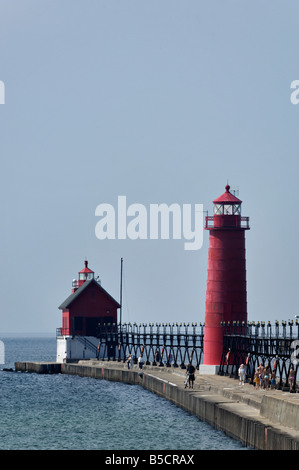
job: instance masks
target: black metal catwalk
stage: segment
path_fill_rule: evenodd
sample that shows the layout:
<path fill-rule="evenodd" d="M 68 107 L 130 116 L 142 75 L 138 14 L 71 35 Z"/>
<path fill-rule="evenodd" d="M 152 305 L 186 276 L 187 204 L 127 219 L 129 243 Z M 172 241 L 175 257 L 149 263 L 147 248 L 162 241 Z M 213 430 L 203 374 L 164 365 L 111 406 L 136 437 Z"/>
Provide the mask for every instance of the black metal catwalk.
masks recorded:
<path fill-rule="evenodd" d="M 192 362 L 197 369 L 202 362 L 203 346 L 203 325 L 194 323 L 189 324 L 163 324 L 132 324 L 128 323 L 112 327 L 109 325 L 105 326 L 98 330 L 99 346 L 99 357 L 111 360 L 125 361 L 131 353 L 135 364 L 141 354 L 142 355 L 144 364 L 148 364 L 160 366 L 175 367 L 185 368 L 188 363 Z"/>
<path fill-rule="evenodd" d="M 125 361 L 131 353 L 134 363 L 137 363 L 138 357 L 142 354 L 144 363 L 159 366 L 185 368 L 190 361 L 198 370 L 203 361 L 204 325 L 195 323 L 168 323 L 128 324 L 118 325 L 104 325 L 96 332 L 99 340 L 98 355 L 102 360 Z M 288 386 L 288 378 L 291 365 L 295 371 L 295 384 L 297 376 L 297 364 L 299 360 L 299 324 L 298 320 L 271 323 L 259 322 L 252 322 L 245 324 L 240 324 L 239 322 L 223 323 L 223 350 L 220 367 L 219 374 L 237 378 L 239 366 L 243 363 L 246 367 L 247 380 L 253 383 L 254 373 L 259 365 L 268 366 L 271 371 L 275 371 L 279 380 L 278 387 Z"/>
<path fill-rule="evenodd" d="M 223 352 L 219 374 L 226 375 L 237 378 L 239 366 L 243 363 L 246 367 L 247 380 L 253 383 L 255 373 L 259 365 L 267 366 L 271 372 L 274 371 L 279 379 L 278 388 L 289 387 L 288 379 L 291 367 L 293 367 L 295 372 L 295 384 L 296 386 L 297 368 L 299 357 L 299 325 L 298 320 L 294 321 L 282 321 L 281 324 L 277 321 L 273 325 L 269 322 L 252 322 L 245 325 L 240 325 L 237 321 L 230 324 L 223 324 Z"/>

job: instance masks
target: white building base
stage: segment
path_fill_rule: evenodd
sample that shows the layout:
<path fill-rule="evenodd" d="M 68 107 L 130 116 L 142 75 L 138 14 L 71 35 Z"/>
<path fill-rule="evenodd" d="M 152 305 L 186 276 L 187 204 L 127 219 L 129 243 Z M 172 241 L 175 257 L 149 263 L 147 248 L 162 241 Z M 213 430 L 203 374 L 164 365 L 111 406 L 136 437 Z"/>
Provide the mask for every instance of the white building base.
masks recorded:
<path fill-rule="evenodd" d="M 99 339 L 95 337 L 86 337 L 89 343 L 85 344 L 81 341 L 76 338 L 72 338 L 71 336 L 58 336 L 57 339 L 57 347 L 56 362 L 61 363 L 69 361 L 67 360 L 72 360 L 91 359 L 96 358 L 96 354 L 95 349 L 98 347 Z M 89 346 L 90 342 L 94 347 Z"/>
<path fill-rule="evenodd" d="M 206 375 L 218 375 L 218 373 L 220 369 L 220 365 L 204 365 L 204 364 L 199 366 L 199 374 Z"/>

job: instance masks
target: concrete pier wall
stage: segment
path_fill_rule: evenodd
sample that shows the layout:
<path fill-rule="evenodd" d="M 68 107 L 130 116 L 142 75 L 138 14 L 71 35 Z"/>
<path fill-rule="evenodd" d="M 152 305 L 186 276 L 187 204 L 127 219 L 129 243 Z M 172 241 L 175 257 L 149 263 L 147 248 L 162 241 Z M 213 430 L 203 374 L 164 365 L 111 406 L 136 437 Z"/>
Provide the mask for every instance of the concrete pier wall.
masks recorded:
<path fill-rule="evenodd" d="M 44 374 L 54 374 L 61 373 L 61 364 L 54 362 L 16 362 L 15 365 L 15 370 L 18 372 L 26 372 Z"/>
<path fill-rule="evenodd" d="M 244 446 L 262 450 L 299 450 L 299 399 L 294 402 L 290 393 L 288 397 L 274 396 L 256 392 L 251 394 L 252 386 L 246 387 L 247 392 L 237 386 L 234 380 L 218 376 L 201 379 L 199 375 L 196 380 L 198 386 L 193 390 L 185 389 L 183 385 L 183 374 L 164 368 L 150 367 L 143 371 L 126 369 L 122 363 L 100 363 L 89 361 L 81 361 L 77 363 L 66 363 L 62 364 L 52 363 L 15 363 L 15 371 L 45 373 L 60 373 L 128 383 L 134 385 L 138 384 L 151 391 L 165 398 L 235 439 L 240 440 Z"/>

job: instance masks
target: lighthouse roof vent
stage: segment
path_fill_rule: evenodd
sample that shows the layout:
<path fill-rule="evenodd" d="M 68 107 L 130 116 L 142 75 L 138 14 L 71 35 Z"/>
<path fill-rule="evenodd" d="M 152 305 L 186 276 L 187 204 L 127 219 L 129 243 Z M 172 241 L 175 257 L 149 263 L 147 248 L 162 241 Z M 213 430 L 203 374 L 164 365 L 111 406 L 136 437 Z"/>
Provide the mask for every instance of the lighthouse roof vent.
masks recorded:
<path fill-rule="evenodd" d="M 88 267 L 88 262 L 89 261 L 85 260 L 85 267 L 78 273 L 94 273 L 94 271 L 90 270 Z"/>
<path fill-rule="evenodd" d="M 227 204 L 227 203 L 234 204 L 240 204 L 243 202 L 235 196 L 230 192 L 230 186 L 227 184 L 225 187 L 226 191 L 219 197 L 212 202 L 217 204 L 222 203 Z"/>

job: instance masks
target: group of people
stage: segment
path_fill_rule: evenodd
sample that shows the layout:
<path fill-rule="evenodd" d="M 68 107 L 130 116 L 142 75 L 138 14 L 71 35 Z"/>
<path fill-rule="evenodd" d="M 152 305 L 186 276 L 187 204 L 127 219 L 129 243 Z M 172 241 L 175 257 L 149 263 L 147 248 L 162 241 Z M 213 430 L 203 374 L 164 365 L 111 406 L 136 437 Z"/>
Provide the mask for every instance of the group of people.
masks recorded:
<path fill-rule="evenodd" d="M 257 368 L 254 375 L 254 384 L 257 390 L 264 390 L 275 389 L 276 387 L 276 374 L 274 370 L 272 372 L 269 366 L 263 366 L 261 363 Z"/>
<path fill-rule="evenodd" d="M 272 390 L 276 389 L 276 385 L 277 381 L 275 370 L 271 370 L 269 366 L 265 366 L 261 363 L 257 368 L 255 372 L 253 382 L 256 390 Z M 190 362 L 186 369 L 186 376 L 185 387 L 193 388 L 195 377 L 195 368 Z M 289 388 L 290 392 L 294 392 L 295 388 L 295 372 L 293 366 L 291 366 L 288 377 Z M 246 367 L 242 364 L 241 364 L 238 371 L 240 385 L 244 385 L 246 378 Z M 131 353 L 126 360 L 128 369 L 133 369 L 133 358 Z M 139 369 L 143 369 L 143 356 L 141 353 L 138 359 L 138 365 Z"/>
<path fill-rule="evenodd" d="M 260 364 L 255 371 L 254 376 L 253 382 L 256 390 L 276 390 L 277 380 L 275 370 L 271 370 L 269 366 L 265 366 L 262 364 Z M 291 366 L 288 375 L 288 383 L 290 392 L 295 392 L 295 371 L 292 365 Z M 246 372 L 245 368 L 242 363 L 239 368 L 238 374 L 240 379 L 240 384 L 244 385 L 246 377 Z"/>
<path fill-rule="evenodd" d="M 160 363 L 162 358 L 161 355 L 160 351 L 157 347 L 156 353 L 155 351 L 154 362 L 156 363 Z M 133 368 L 133 358 L 132 354 L 129 354 L 126 361 L 129 370 Z M 138 365 L 139 369 L 142 369 L 144 364 L 143 353 L 141 352 L 138 358 Z M 171 360 L 170 355 L 168 358 L 170 363 Z"/>
<path fill-rule="evenodd" d="M 186 371 L 186 376 L 185 389 L 189 384 L 189 388 L 193 388 L 195 377 L 195 367 L 191 364 L 193 363 L 189 363 L 187 366 Z M 128 369 L 133 369 L 133 358 L 132 354 L 129 354 L 127 359 L 126 361 Z M 142 354 L 141 353 L 138 359 L 138 365 L 139 369 L 143 369 L 143 363 L 144 363 Z"/>
<path fill-rule="evenodd" d="M 253 381 L 254 385 L 257 390 L 267 390 L 276 388 L 276 376 L 275 371 L 271 371 L 270 366 L 264 366 L 261 363 L 257 368 L 255 372 Z M 244 385 L 246 378 L 246 370 L 244 364 L 241 364 L 239 368 L 238 373 L 240 381 L 240 385 Z"/>
<path fill-rule="evenodd" d="M 133 369 L 133 358 L 132 354 L 129 354 L 129 355 L 126 362 L 127 364 L 128 369 Z M 138 359 L 138 365 L 139 369 L 142 369 L 143 367 L 143 363 L 144 363 L 143 359 L 143 355 L 141 353 Z"/>

